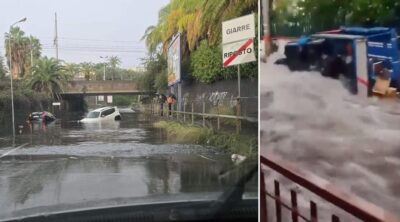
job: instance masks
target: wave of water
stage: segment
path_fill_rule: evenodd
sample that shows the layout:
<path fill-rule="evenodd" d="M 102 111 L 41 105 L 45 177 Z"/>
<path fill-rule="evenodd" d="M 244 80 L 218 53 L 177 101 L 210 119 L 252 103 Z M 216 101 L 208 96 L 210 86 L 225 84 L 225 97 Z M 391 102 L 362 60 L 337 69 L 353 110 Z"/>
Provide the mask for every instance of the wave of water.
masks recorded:
<path fill-rule="evenodd" d="M 323 77 L 317 72 L 291 72 L 286 66 L 273 64 L 276 60 L 284 57 L 281 50 L 269 57 L 268 63 L 261 65 L 261 132 L 261 149 L 266 149 L 285 158 L 304 169 L 312 172 L 373 202 L 395 212 L 400 210 L 400 193 L 398 188 L 400 183 L 400 103 L 395 100 L 381 100 L 350 95 L 340 81 Z"/>

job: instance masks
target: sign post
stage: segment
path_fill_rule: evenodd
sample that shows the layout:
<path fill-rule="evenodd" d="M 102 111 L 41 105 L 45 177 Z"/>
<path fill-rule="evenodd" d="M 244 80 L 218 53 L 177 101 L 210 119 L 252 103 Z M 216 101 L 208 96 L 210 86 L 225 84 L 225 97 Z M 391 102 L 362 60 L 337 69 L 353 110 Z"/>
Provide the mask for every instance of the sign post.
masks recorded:
<path fill-rule="evenodd" d="M 241 79 L 240 68 L 239 64 L 237 67 L 238 71 L 237 75 L 238 73 L 238 95 L 239 99 L 241 96 L 241 92 L 240 88 L 241 84 L 240 85 Z"/>
<path fill-rule="evenodd" d="M 256 61 L 254 50 L 255 26 L 255 14 L 250 14 L 248 15 L 229 20 L 222 23 L 222 31 L 223 55 L 222 53 L 223 60 L 223 64 L 224 68 L 234 65 L 238 65 L 238 99 L 241 95 L 240 88 L 240 64 Z"/>
<path fill-rule="evenodd" d="M 227 66 L 237 65 L 238 85 L 238 92 L 236 108 L 236 114 L 239 118 L 241 116 L 241 83 L 240 64 L 256 61 L 254 50 L 255 26 L 255 14 L 251 14 L 230 20 L 229 20 L 222 23 L 222 37 L 223 51 L 222 55 L 223 59 L 223 64 L 224 68 L 229 67 Z M 238 117 L 237 121 L 236 129 L 238 135 L 241 129 L 241 121 Z"/>

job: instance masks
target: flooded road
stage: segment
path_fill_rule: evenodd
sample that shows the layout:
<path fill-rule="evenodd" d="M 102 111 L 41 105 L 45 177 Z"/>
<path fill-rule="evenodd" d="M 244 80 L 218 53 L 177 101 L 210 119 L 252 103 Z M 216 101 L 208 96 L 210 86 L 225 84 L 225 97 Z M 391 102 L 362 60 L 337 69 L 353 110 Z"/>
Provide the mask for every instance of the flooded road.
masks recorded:
<path fill-rule="evenodd" d="M 201 198 L 216 198 L 220 192 L 232 185 L 239 175 L 222 178 L 218 175 L 233 167 L 230 155 L 218 148 L 196 145 L 166 144 L 165 133 L 160 129 L 153 128 L 151 120 L 143 114 L 123 112 L 122 121 L 99 124 L 80 124 L 76 121 L 77 117 L 66 120 L 59 120 L 47 126 L 41 125 L 25 126 L 16 139 L 17 149 L 11 148 L 9 137 L 1 137 L 0 146 L 0 219 L 42 213 L 46 213 L 62 210 L 77 209 L 89 207 L 117 205 L 132 203 L 148 203 L 153 201 L 166 200 L 171 201 L 176 200 L 191 199 L 193 194 Z M 255 179 L 248 187 L 248 191 L 256 197 L 257 183 Z"/>
<path fill-rule="evenodd" d="M 379 100 L 375 98 L 365 98 L 350 95 L 340 81 L 322 77 L 318 72 L 290 72 L 286 66 L 272 64 L 279 58 L 283 58 L 282 54 L 278 52 L 270 56 L 268 64 L 261 63 L 261 112 L 261 148 L 278 155 L 301 169 L 314 173 L 343 189 L 351 192 L 387 210 L 395 213 L 400 211 L 400 102 L 395 100 Z"/>

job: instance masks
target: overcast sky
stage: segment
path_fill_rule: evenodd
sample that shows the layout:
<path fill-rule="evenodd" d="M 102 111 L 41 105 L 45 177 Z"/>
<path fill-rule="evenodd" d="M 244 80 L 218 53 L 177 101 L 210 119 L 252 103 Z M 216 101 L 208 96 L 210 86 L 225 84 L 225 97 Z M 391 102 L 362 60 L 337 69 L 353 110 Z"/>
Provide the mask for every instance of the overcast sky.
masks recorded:
<path fill-rule="evenodd" d="M 17 0 L 2 1 L 0 11 L 0 54 L 4 55 L 4 33 L 9 31 L 9 26 L 23 17 L 27 17 L 27 21 L 19 25 L 23 31 L 40 39 L 43 46 L 42 54 L 55 57 L 55 48 L 53 45 L 53 41 L 55 33 L 54 16 L 57 11 L 58 25 L 59 47 L 59 58 L 68 62 L 98 62 L 103 61 L 98 57 L 115 55 L 121 58 L 123 67 L 128 68 L 140 66 L 140 59 L 146 55 L 146 50 L 144 44 L 140 39 L 143 35 L 146 28 L 157 23 L 159 9 L 167 4 L 170 0 L 153 0 L 149 1 L 129 0 Z"/>

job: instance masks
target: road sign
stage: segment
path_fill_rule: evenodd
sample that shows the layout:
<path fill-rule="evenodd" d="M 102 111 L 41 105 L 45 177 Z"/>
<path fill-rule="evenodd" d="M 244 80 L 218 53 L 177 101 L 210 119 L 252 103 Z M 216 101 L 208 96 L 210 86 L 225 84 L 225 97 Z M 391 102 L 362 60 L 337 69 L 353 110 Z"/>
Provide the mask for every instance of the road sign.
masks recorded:
<path fill-rule="evenodd" d="M 236 65 L 244 63 L 256 61 L 256 59 L 254 51 L 254 43 L 253 39 L 246 39 L 248 40 L 244 40 L 226 44 L 223 45 L 223 66 L 226 67 L 233 65 Z"/>
<path fill-rule="evenodd" d="M 222 43 L 224 44 L 234 42 L 241 40 L 253 38 L 255 37 L 255 16 L 254 14 L 250 14 L 248 15 L 229 20 L 222 23 Z"/>

